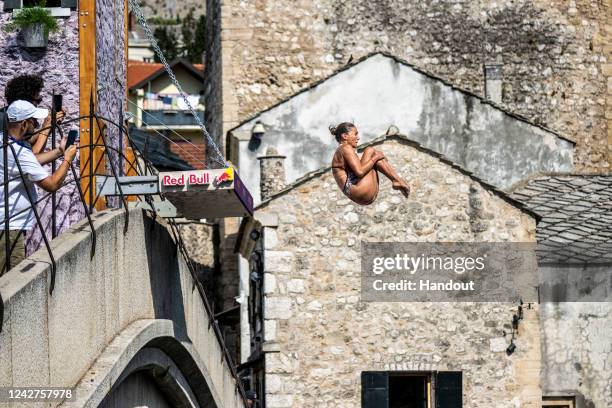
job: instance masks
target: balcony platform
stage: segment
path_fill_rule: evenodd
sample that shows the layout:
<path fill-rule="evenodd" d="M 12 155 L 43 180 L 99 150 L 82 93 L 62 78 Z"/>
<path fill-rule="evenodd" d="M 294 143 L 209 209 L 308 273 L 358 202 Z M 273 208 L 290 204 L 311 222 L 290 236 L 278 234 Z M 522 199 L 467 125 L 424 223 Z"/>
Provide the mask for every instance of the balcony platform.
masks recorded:
<path fill-rule="evenodd" d="M 164 109 L 156 110 L 144 109 L 142 119 L 148 123 L 141 128 L 145 129 L 158 130 L 168 129 L 168 128 L 176 130 L 199 130 L 199 125 L 189 110 Z M 204 120 L 204 111 L 196 111 L 197 115 L 202 123 Z"/>
<path fill-rule="evenodd" d="M 184 217 L 190 219 L 240 217 L 252 215 L 253 211 L 253 199 L 250 193 L 239 177 L 236 171 L 232 167 L 223 169 L 197 170 L 191 171 L 159 172 L 159 190 L 177 209 L 178 213 Z"/>
<path fill-rule="evenodd" d="M 175 207 L 177 211 L 164 211 L 161 215 L 167 217 L 181 217 L 194 220 L 235 217 L 245 217 L 253 214 L 253 198 L 233 167 L 219 169 L 161 172 L 157 175 L 147 176 L 119 177 L 119 184 L 124 195 L 153 195 L 160 194 Z M 109 177 L 97 176 L 96 181 L 98 194 L 102 196 L 116 196 L 120 194 L 115 178 Z"/>

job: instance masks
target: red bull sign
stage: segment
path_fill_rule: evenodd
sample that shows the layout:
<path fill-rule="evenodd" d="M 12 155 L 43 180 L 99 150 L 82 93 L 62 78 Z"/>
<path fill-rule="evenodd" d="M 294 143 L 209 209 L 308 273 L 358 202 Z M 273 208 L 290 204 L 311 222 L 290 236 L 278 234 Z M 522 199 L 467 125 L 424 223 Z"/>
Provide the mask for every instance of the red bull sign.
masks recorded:
<path fill-rule="evenodd" d="M 197 172 L 187 173 L 185 172 L 177 174 L 177 171 L 172 173 L 167 173 L 160 175 L 161 179 L 161 186 L 184 186 L 188 184 L 191 185 L 205 185 L 210 184 L 210 180 L 211 178 L 209 172 Z"/>
<path fill-rule="evenodd" d="M 253 200 L 245 185 L 241 182 L 235 169 L 229 168 L 170 172 L 159 172 L 159 191 L 172 202 L 181 216 L 192 219 L 232 217 L 237 216 L 247 216 L 253 213 Z"/>
<path fill-rule="evenodd" d="M 192 173 L 190 175 L 189 173 L 188 182 L 191 185 L 205 185 L 210 184 L 210 174 L 207 172 L 203 172 L 199 174 Z"/>

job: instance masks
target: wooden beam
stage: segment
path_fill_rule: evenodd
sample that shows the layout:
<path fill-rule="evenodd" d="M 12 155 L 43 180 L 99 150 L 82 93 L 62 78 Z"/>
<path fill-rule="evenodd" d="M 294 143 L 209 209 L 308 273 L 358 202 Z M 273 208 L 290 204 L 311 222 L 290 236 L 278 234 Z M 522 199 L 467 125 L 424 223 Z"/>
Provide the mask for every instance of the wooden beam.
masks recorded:
<path fill-rule="evenodd" d="M 97 75 L 96 68 L 96 9 L 95 0 L 79 0 L 79 77 L 80 87 L 79 96 L 80 116 L 86 116 L 90 114 L 90 104 L 97 105 L 96 94 L 96 79 Z M 81 119 L 80 124 L 80 162 L 81 188 L 84 192 L 86 204 L 91 204 L 95 193 L 91 168 L 96 164 L 89 165 L 93 159 L 92 150 L 89 146 L 92 140 L 97 140 L 97 126 L 88 119 Z"/>

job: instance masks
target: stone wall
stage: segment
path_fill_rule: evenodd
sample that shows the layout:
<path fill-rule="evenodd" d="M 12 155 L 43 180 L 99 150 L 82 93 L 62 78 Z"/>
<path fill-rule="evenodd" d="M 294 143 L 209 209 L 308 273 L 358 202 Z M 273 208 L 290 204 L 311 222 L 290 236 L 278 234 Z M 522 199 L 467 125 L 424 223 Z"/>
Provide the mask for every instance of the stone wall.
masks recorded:
<path fill-rule="evenodd" d="M 166 364 L 156 364 L 152 358 L 140 360 L 140 369 L 146 371 L 156 366 L 162 365 L 161 376 L 170 384 L 175 374 L 184 372 L 188 384 L 180 384 L 183 393 L 191 392 L 197 396 L 197 406 L 232 408 L 244 406 L 227 363 L 223 362 L 222 350 L 192 276 L 172 237 L 166 221 L 159 217 L 154 219 L 141 210 L 131 210 L 129 228 L 124 232 L 124 210 L 106 210 L 93 215 L 97 238 L 95 255 L 90 257 L 92 236 L 85 220 L 53 242 L 57 268 L 53 293 L 49 293 L 51 263 L 45 251 L 40 250 L 0 278 L 0 290 L 4 308 L 0 345 L 0 387 L 67 387 L 75 389 L 76 400 L 69 405 L 77 407 L 98 407 L 105 396 L 119 383 L 143 350 L 154 348 L 162 350 L 170 357 Z M 174 394 L 176 386 L 157 388 L 167 394 Z M 61 404 L 54 402 L 46 405 L 52 408 Z"/>
<path fill-rule="evenodd" d="M 345 121 L 354 122 L 358 128 L 360 143 L 366 143 L 384 134 L 392 125 L 410 139 L 438 153 L 443 154 L 481 178 L 500 188 L 505 188 L 533 174 L 544 172 L 568 172 L 572 170 L 574 145 L 549 130 L 527 123 L 472 94 L 460 91 L 439 79 L 419 71 L 402 60 L 381 54 L 374 54 L 305 91 L 244 122 L 230 132 L 232 143 L 237 148 L 231 152 L 243 175 L 243 179 L 258 203 L 259 165 L 257 158 L 271 146 L 287 157 L 286 162 L 288 181 L 293 181 L 306 173 L 329 165 L 338 143 L 328 130 L 329 125 Z M 260 143 L 252 136 L 252 130 L 259 120 L 266 129 Z"/>
<path fill-rule="evenodd" d="M 284 167 L 284 161 L 287 156 L 280 155 L 274 147 L 268 147 L 264 156 L 257 157 L 260 163 L 260 189 L 261 199 L 265 200 L 272 196 L 275 193 L 283 189 L 286 183 L 286 179 Z"/>
<path fill-rule="evenodd" d="M 218 225 L 199 222 L 187 222 L 183 223 L 178 223 L 183 240 L 188 254 L 197 269 L 197 272 L 210 300 L 215 298 L 215 287 L 214 283 L 218 276 L 219 271 L 218 258 L 219 242 Z"/>
<path fill-rule="evenodd" d="M 220 30 L 222 14 L 221 13 L 222 7 L 220 1 L 210 0 L 206 0 L 206 7 L 207 10 L 205 28 L 205 51 L 204 56 L 205 76 L 205 123 L 210 134 L 218 143 L 221 142 L 223 131 L 223 91 L 224 79 L 222 75 L 221 40 L 221 34 Z M 207 150 L 207 157 L 210 157 L 211 151 Z"/>
<path fill-rule="evenodd" d="M 170 19 L 178 17 L 182 20 L 192 9 L 196 19 L 201 15 L 205 14 L 206 9 L 202 6 L 202 2 L 197 0 L 142 0 L 140 3 L 147 18 L 154 17 L 156 16 L 161 18 Z"/>
<path fill-rule="evenodd" d="M 610 121 L 612 117 L 612 66 L 608 60 L 612 50 L 612 32 L 609 21 L 610 5 L 606 2 L 587 0 L 488 1 L 468 2 L 447 1 L 433 2 L 386 0 L 373 2 L 364 0 L 281 1 L 264 0 L 249 2 L 230 0 L 223 2 L 220 32 L 222 47 L 223 81 L 223 105 L 222 120 L 226 123 L 225 130 L 342 67 L 350 61 L 377 50 L 387 51 L 439 76 L 460 87 L 484 96 L 483 63 L 498 60 L 503 64 L 503 106 L 538 123 L 542 123 L 576 140 L 576 169 L 604 171 L 610 168 L 612 136 Z"/>
<path fill-rule="evenodd" d="M 69 117 L 77 117 L 79 113 L 79 47 L 78 20 L 77 11 L 72 11 L 69 18 L 58 18 L 59 32 L 50 34 L 48 48 L 41 50 L 34 50 L 21 47 L 21 37 L 16 33 L 9 33 L 0 30 L 0 56 L 5 63 L 0 66 L 0 105 L 5 105 L 4 90 L 7 83 L 13 77 L 25 74 L 39 74 L 44 78 L 43 101 L 41 105 L 50 108 L 52 103 L 52 96 L 53 92 L 63 95 L 63 102 Z M 57 203 L 57 232 L 61 233 L 84 217 L 84 209 L 79 204 L 78 190 L 73 182 L 72 174 L 68 174 L 66 181 L 70 184 L 58 191 L 56 195 Z M 51 237 L 51 199 L 49 198 L 40 203 L 37 207 L 47 235 Z M 42 234 L 36 229 L 27 235 L 27 252 L 31 253 L 37 250 L 42 244 Z M 11 19 L 11 13 L 3 11 L 0 14 L 0 26 L 7 24 Z M 48 193 L 38 189 L 39 199 Z M 64 126 L 64 134 L 69 130 L 69 126 Z M 51 136 L 46 146 L 51 147 Z M 51 173 L 51 166 L 47 165 L 47 170 Z M 76 165 L 77 175 L 80 168 Z M 0 1 L 2 10 L 4 6 Z"/>
<path fill-rule="evenodd" d="M 315 176 L 261 205 L 256 211 L 256 218 L 277 219 L 276 225 L 264 228 L 265 293 L 266 407 L 359 407 L 361 389 L 360 372 L 370 370 L 410 371 L 457 370 L 463 371 L 463 403 L 465 407 L 541 407 L 539 319 L 537 309 L 527 310 L 517 341 L 517 349 L 510 357 L 504 353 L 510 339 L 501 335 L 507 330 L 517 305 L 508 303 L 368 303 L 360 301 L 360 242 L 510 241 L 531 242 L 535 241 L 535 220 L 470 177 L 455 170 L 435 157 L 394 138 L 377 145 L 402 174 L 414 174 L 411 199 L 406 200 L 383 179 L 376 203 L 363 207 L 352 204 L 339 190 L 329 170 Z"/>
<path fill-rule="evenodd" d="M 114 0 L 96 0 L 96 45 L 97 85 L 98 89 L 97 98 L 97 111 L 100 115 L 119 124 L 122 113 L 126 110 L 127 87 L 127 69 L 125 41 L 125 27 L 124 8 L 126 4 L 122 1 L 118 2 Z M 106 142 L 109 146 L 119 149 L 122 141 L 118 127 L 107 123 Z M 110 168 L 112 162 L 118 173 L 123 173 L 119 166 L 118 153 L 111 152 L 112 161 L 107 160 L 107 174 L 113 174 Z M 119 200 L 114 198 L 108 198 L 111 205 L 119 206 Z"/>

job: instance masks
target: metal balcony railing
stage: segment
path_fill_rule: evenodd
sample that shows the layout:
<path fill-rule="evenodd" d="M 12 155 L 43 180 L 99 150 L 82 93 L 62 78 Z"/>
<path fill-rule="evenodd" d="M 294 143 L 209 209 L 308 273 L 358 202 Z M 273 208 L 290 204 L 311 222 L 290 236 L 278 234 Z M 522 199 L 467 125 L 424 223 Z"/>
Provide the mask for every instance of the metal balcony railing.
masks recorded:
<path fill-rule="evenodd" d="M 149 124 L 143 123 L 143 127 L 147 128 L 160 129 L 167 127 L 176 129 L 187 128 L 198 128 L 198 123 L 188 110 L 154 110 L 146 109 L 142 112 L 148 119 Z M 197 114 L 201 121 L 204 121 L 204 111 L 196 111 Z"/>
<path fill-rule="evenodd" d="M 90 153 L 85 163 L 81 163 L 81 169 L 88 169 L 88 175 L 78 175 L 73 164 L 69 167 L 73 178 L 63 183 L 62 187 L 74 183 L 77 189 L 79 201 L 83 207 L 92 235 L 91 257 L 95 256 L 96 244 L 96 234 L 91 217 L 100 196 L 94 192 L 93 179 L 101 168 L 100 164 L 106 158 L 107 166 L 118 188 L 121 205 L 125 210 L 124 234 L 128 230 L 129 217 L 128 198 L 123 192 L 119 178 L 126 173 L 134 173 L 138 175 L 155 174 L 156 170 L 132 141 L 122 112 L 118 121 L 103 117 L 96 112 L 92 94 L 88 115 L 62 121 L 63 125 L 76 124 L 85 119 L 89 121 L 90 143 L 77 147 L 81 149 L 89 149 Z M 248 406 L 246 395 L 232 358 L 228 350 L 212 306 L 198 277 L 195 263 L 189 255 L 179 227 L 171 217 L 168 221 L 177 247 L 187 265 L 188 269 L 208 315 L 208 321 L 214 332 L 222 351 L 223 357 L 233 377 L 245 407 Z M 0 182 L 0 187 L 4 192 L 4 200 L 0 203 L 4 208 L 4 217 L 3 221 L 4 235 L 5 266 L 7 273 L 11 268 L 10 259 L 13 248 L 9 236 L 10 220 L 19 214 L 11 214 L 8 198 L 9 190 L 9 182 L 15 180 L 8 177 L 8 155 L 12 154 L 19 174 L 16 178 L 25 182 L 27 176 L 20 165 L 14 142 L 9 136 L 7 126 L 7 116 L 3 113 L 0 123 L 0 128 L 3 133 L 1 160 L 4 167 L 4 178 Z M 44 194 L 35 202 L 33 192 L 25 185 L 29 207 L 19 213 L 32 210 L 36 222 L 35 226 L 41 233 L 46 249 L 51 261 L 51 272 L 49 292 L 52 294 L 55 282 L 56 264 L 50 244 L 50 239 L 55 237 L 55 221 L 53 224 L 51 237 L 47 236 L 36 205 L 51 197 L 52 201 L 52 220 L 56 219 L 55 193 Z M 56 125 L 55 114 L 52 110 L 52 126 L 38 131 L 50 130 L 51 148 L 56 148 L 56 132 L 62 137 L 62 128 Z M 119 129 L 120 142 L 116 148 L 107 136 L 109 127 Z M 137 198 L 148 203 L 154 216 L 158 216 L 151 195 L 144 195 Z M 97 147 L 103 148 L 103 154 L 95 164 L 92 152 Z M 0 293 L 0 332 L 1 334 L 4 311 L 4 303 Z M 125 153 L 124 140 L 134 153 L 134 157 L 128 158 Z M 80 187 L 83 180 L 87 182 L 85 191 Z M 163 193 L 159 193 L 159 199 L 165 200 Z M 94 128 L 98 134 L 94 142 Z M 161 137 L 168 138 L 158 132 Z"/>

